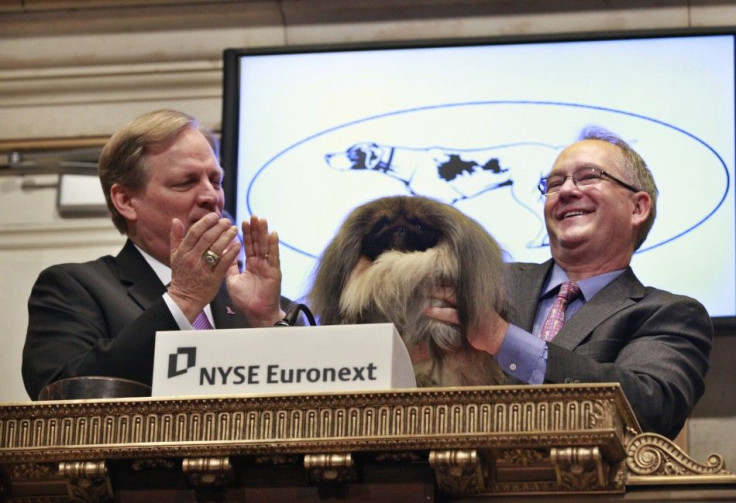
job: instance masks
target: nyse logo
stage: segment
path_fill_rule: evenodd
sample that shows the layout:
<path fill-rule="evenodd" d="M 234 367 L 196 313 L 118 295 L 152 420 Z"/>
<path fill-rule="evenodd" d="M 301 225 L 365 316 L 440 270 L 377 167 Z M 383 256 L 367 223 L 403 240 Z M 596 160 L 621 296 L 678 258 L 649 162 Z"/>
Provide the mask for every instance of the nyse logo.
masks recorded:
<path fill-rule="evenodd" d="M 169 355 L 168 370 L 168 379 L 186 373 L 191 368 L 195 366 L 196 360 L 196 347 L 182 347 L 177 348 L 177 352 Z"/>

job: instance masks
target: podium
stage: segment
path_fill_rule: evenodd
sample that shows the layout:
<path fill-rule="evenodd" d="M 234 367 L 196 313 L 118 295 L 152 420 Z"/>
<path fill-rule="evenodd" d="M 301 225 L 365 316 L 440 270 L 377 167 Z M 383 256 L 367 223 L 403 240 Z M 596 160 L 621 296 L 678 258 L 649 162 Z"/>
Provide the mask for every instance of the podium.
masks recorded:
<path fill-rule="evenodd" d="M 411 389 L 388 391 L 310 394 L 72 400 L 0 405 L 0 500 L 11 501 L 342 501 L 541 501 L 617 501 L 628 500 L 665 501 L 676 492 L 678 501 L 700 500 L 705 493 L 736 501 L 736 476 L 724 468 L 722 458 L 714 453 L 705 464 L 695 461 L 664 436 L 642 432 L 618 383 Z"/>

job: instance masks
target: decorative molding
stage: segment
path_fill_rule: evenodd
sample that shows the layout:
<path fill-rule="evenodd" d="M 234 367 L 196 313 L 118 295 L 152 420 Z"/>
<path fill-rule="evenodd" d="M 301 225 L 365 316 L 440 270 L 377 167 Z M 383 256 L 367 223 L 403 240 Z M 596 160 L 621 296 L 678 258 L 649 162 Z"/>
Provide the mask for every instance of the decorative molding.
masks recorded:
<path fill-rule="evenodd" d="M 188 477 L 191 484 L 196 487 L 218 488 L 224 486 L 234 479 L 233 469 L 231 465 L 230 458 L 226 457 L 210 458 L 185 458 L 182 462 L 182 472 Z"/>
<path fill-rule="evenodd" d="M 617 384 L 570 385 L 439 388 L 353 393 L 104 400 L 56 401 L 0 405 L 0 467 L 22 463 L 85 463 L 94 458 L 119 463 L 127 459 L 135 472 L 158 467 L 169 469 L 162 460 L 181 460 L 181 470 L 194 488 L 227 485 L 234 481 L 231 465 L 236 457 L 240 466 L 303 468 L 314 485 L 357 483 L 363 463 L 377 464 L 426 463 L 434 470 L 437 487 L 449 494 L 509 494 L 522 490 L 534 492 L 621 492 L 624 488 L 597 477 L 593 486 L 586 486 L 587 474 L 623 470 L 627 431 L 640 431 L 632 411 Z M 521 480 L 503 480 L 503 473 L 525 473 Z M 568 472 L 583 468 L 584 478 Z"/>
<path fill-rule="evenodd" d="M 585 488 L 607 488 L 607 479 L 608 467 L 605 463 L 598 447 L 587 448 L 583 447 L 568 447 L 566 448 L 551 448 L 550 453 L 550 459 L 554 467 L 558 486 L 571 491 L 579 491 Z"/>
<path fill-rule="evenodd" d="M 165 399 L 133 399 L 120 401 L 40 402 L 29 405 L 0 405 L 0 462 L 9 459 L 35 461 L 53 460 L 62 455 L 75 459 L 104 458 L 113 450 L 131 457 L 146 454 L 154 448 L 156 453 L 189 457 L 215 456 L 235 449 L 245 454 L 276 454 L 354 451 L 390 446 L 394 450 L 425 446 L 440 448 L 491 446 L 508 447 L 518 435 L 529 436 L 537 445 L 556 446 L 562 438 L 583 437 L 590 443 L 604 442 L 607 456 L 623 458 L 623 431 L 616 417 L 638 429 L 634 416 L 616 385 L 580 386 L 445 388 L 441 389 L 343 394 L 276 396 L 265 395 L 221 398 Z"/>
<path fill-rule="evenodd" d="M 626 462 L 628 470 L 627 485 L 648 485 L 665 483 L 680 484 L 705 483 L 736 483 L 736 474 L 725 469 L 725 464 L 721 455 L 712 453 L 705 464 L 697 462 L 685 453 L 682 449 L 669 439 L 655 433 L 640 433 L 627 445 Z"/>
<path fill-rule="evenodd" d="M 60 462 L 58 469 L 59 476 L 66 479 L 67 483 L 69 499 L 73 501 L 100 502 L 113 501 L 114 497 L 111 482 L 108 476 L 108 470 L 105 461 L 77 461 L 75 462 Z"/>
<path fill-rule="evenodd" d="M 69 219 L 42 224 L 16 226 L 0 225 L 0 251 L 9 250 L 36 250 L 66 248 L 102 246 L 119 247 L 124 243 L 125 239 L 115 228 L 108 217 L 78 220 Z"/>
<path fill-rule="evenodd" d="M 220 100 L 222 92 L 222 61 L 164 62 L 145 64 L 110 65 L 91 67 L 81 66 L 61 68 L 45 68 L 29 70 L 0 70 L 0 92 L 3 96 L 3 107 L 25 107 L 57 105 L 81 105 L 87 103 L 115 103 L 124 101 L 216 98 Z"/>
<path fill-rule="evenodd" d="M 0 139 L 0 152 L 13 152 L 17 151 L 26 152 L 32 152 L 79 149 L 102 147 L 108 140 L 110 136 L 93 136 L 89 137 L 65 138 L 40 138 L 18 139 Z"/>
<path fill-rule="evenodd" d="M 336 454 L 308 454 L 304 456 L 304 467 L 309 475 L 310 480 L 315 483 L 338 483 L 353 482 L 357 480 L 356 466 L 350 453 L 340 453 Z"/>
<path fill-rule="evenodd" d="M 442 492 L 455 495 L 465 495 L 482 493 L 485 488 L 485 480 L 488 475 L 488 469 L 477 450 L 451 450 L 449 451 L 432 451 L 429 455 L 429 463 L 435 470 L 437 485 Z"/>
<path fill-rule="evenodd" d="M 100 501 L 114 497 L 109 467 L 139 475 L 142 481 L 158 470 L 167 473 L 167 480 L 187 480 L 191 489 L 244 489 L 240 485 L 251 466 L 263 474 L 270 470 L 304 471 L 303 484 L 315 486 L 326 493 L 345 491 L 348 485 L 361 483 L 364 471 L 424 465 L 433 471 L 437 490 L 451 496 L 542 494 L 586 495 L 617 494 L 637 485 L 736 484 L 736 477 L 725 470 L 721 457 L 714 454 L 706 465 L 694 462 L 666 438 L 642 432 L 618 384 L 572 384 L 566 385 L 435 388 L 368 392 L 285 395 L 256 395 L 177 398 L 145 398 L 55 401 L 0 405 L 0 475 L 11 482 L 63 484 L 73 498 Z"/>

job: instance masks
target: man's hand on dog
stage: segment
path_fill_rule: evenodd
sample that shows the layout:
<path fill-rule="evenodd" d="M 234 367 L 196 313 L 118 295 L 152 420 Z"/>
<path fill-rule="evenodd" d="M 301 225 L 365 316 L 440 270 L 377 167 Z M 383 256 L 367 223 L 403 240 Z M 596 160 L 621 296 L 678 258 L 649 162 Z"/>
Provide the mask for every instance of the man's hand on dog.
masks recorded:
<path fill-rule="evenodd" d="M 468 339 L 471 345 L 477 349 L 487 352 L 492 355 L 497 354 L 504 339 L 509 324 L 494 310 L 489 308 L 476 326 L 468 327 Z M 446 286 L 435 289 L 430 296 L 431 305 L 424 310 L 425 315 L 435 320 L 456 325 L 460 324 L 457 308 L 455 291 L 453 287 Z"/>

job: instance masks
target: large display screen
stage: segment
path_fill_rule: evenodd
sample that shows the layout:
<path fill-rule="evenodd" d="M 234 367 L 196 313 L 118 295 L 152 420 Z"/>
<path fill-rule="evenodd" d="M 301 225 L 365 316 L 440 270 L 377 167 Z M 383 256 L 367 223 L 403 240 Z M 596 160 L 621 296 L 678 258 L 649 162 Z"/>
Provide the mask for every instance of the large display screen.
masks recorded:
<path fill-rule="evenodd" d="M 359 204 L 390 194 L 419 194 L 449 203 L 484 225 L 502 246 L 508 260 L 542 262 L 550 257 L 537 183 L 548 172 L 561 149 L 575 140 L 583 127 L 594 125 L 608 129 L 628 141 L 648 162 L 660 190 L 658 217 L 648 238 L 635 255 L 631 266 L 644 284 L 699 298 L 714 319 L 730 324 L 736 314 L 736 229 L 734 201 L 734 34 L 722 32 L 609 35 L 586 39 L 450 41 L 400 46 L 322 47 L 291 47 L 225 50 L 222 159 L 226 172 L 227 207 L 239 222 L 253 214 L 265 217 L 280 236 L 285 295 L 297 300 L 306 293 L 316 261 L 348 213 Z"/>

